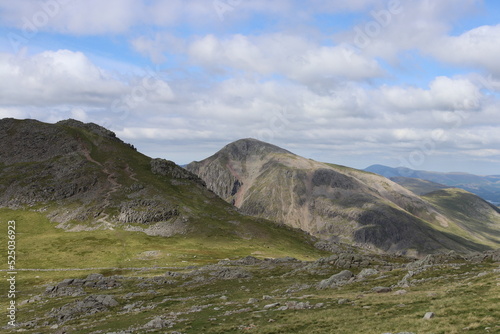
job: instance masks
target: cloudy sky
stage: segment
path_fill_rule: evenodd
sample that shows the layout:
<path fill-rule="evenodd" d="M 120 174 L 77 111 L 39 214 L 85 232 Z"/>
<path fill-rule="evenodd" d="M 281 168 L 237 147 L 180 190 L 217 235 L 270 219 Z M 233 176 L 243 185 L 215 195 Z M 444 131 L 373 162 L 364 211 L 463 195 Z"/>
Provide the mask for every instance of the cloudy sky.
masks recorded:
<path fill-rule="evenodd" d="M 181 164 L 207 157 L 231 141 L 251 137 L 275 144 L 312 159 L 363 168 L 375 163 L 439 171 L 462 171 L 480 174 L 500 174 L 500 2 L 492 0 L 354 0 L 347 1 L 250 0 L 0 0 L 0 117 L 32 118 L 47 122 L 70 118 L 106 126 L 147 155 L 169 159 Z"/>

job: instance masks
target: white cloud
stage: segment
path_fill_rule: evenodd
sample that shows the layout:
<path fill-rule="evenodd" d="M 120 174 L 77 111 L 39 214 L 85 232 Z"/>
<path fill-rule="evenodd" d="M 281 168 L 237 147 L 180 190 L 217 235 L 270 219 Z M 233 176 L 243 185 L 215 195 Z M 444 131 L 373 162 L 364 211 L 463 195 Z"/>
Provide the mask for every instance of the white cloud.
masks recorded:
<path fill-rule="evenodd" d="M 48 51 L 22 58 L 7 54 L 0 54 L 0 76 L 2 80 L 0 84 L 0 100 L 3 105 L 25 106 L 25 108 L 38 107 L 64 106 L 73 113 L 77 111 L 84 119 L 83 108 L 101 108 L 112 110 L 114 106 L 119 105 L 133 111 L 137 109 L 142 103 L 157 104 L 162 104 L 172 101 L 174 94 L 168 83 L 162 80 L 158 73 L 147 73 L 140 77 L 130 77 L 126 81 L 116 78 L 107 71 L 100 68 L 90 61 L 88 57 L 82 53 L 65 50 Z"/>
<path fill-rule="evenodd" d="M 399 111 L 424 110 L 475 110 L 480 107 L 483 96 L 479 88 L 470 81 L 466 79 L 454 79 L 440 76 L 434 79 L 429 85 L 429 89 L 427 90 L 420 88 L 389 87 L 385 86 L 381 88 L 381 95 L 378 97 L 383 99 L 388 106 Z"/>
<path fill-rule="evenodd" d="M 122 83 L 114 79 L 107 73 L 93 64 L 83 53 L 65 50 L 47 51 L 25 58 L 21 58 L 6 54 L 0 54 L 0 76 L 2 77 L 0 93 L 0 99 L 4 104 L 33 105 L 38 105 L 74 103 L 93 104 L 106 102 L 110 96 L 116 96 L 123 93 L 125 87 Z"/>
<path fill-rule="evenodd" d="M 278 74 L 296 81 L 309 84 L 329 78 L 340 78 L 350 80 L 358 80 L 382 76 L 384 72 L 375 60 L 366 58 L 359 54 L 350 52 L 341 46 L 328 47 L 319 45 L 302 37 L 282 34 L 271 34 L 253 37 L 241 35 L 234 35 L 226 39 L 220 39 L 213 35 L 207 35 L 191 43 L 188 53 L 192 62 L 197 65 L 202 66 L 211 71 L 220 72 L 235 70 L 251 72 L 266 75 Z"/>
<path fill-rule="evenodd" d="M 428 48 L 428 52 L 443 61 L 457 65 L 468 66 L 484 69 L 489 72 L 495 75 L 500 75 L 500 64 L 498 61 L 498 56 L 500 53 L 500 45 L 498 42 L 500 39 L 500 24 L 493 26 L 481 26 L 468 31 L 458 36 L 444 36 L 438 39 Z"/>

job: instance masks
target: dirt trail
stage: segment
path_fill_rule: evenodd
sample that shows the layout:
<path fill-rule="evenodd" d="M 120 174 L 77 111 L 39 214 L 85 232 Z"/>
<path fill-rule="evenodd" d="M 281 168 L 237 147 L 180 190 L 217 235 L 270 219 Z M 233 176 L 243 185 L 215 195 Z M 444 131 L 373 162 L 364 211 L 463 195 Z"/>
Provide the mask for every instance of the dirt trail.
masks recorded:
<path fill-rule="evenodd" d="M 138 182 L 139 180 L 135 177 L 137 174 L 131 170 L 130 166 L 127 163 L 125 170 L 129 178 L 133 180 Z"/>

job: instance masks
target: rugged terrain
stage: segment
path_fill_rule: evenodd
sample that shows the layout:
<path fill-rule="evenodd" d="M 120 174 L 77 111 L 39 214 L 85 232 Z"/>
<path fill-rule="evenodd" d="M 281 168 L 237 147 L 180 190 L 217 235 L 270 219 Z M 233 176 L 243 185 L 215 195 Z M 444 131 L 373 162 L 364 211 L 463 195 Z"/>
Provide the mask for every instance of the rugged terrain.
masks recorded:
<path fill-rule="evenodd" d="M 474 219 L 476 212 L 463 212 L 460 221 L 441 206 L 439 201 L 431 201 L 379 175 L 336 165 L 318 162 L 298 156 L 281 148 L 252 139 L 245 139 L 231 143 L 212 156 L 202 161 L 189 164 L 187 169 L 200 177 L 215 193 L 247 214 L 272 220 L 301 229 L 331 242 L 342 242 L 384 251 L 412 254 L 422 254 L 445 250 L 479 250 L 500 246 L 500 213 L 492 206 L 483 206 L 481 219 L 476 220 L 479 225 L 467 226 L 467 219 Z M 457 198 L 457 205 L 467 197 Z"/>
<path fill-rule="evenodd" d="M 47 271 L 24 271 L 20 273 L 19 287 L 18 330 L 27 333 L 80 333 L 84 334 L 115 333 L 194 333 L 403 333 L 498 333 L 500 329 L 500 253 L 480 253 L 464 257 L 456 254 L 430 255 L 418 261 L 410 261 L 402 257 L 363 255 L 352 253 L 339 253 L 313 261 L 300 261 L 293 258 L 261 259 L 250 257 L 222 260 L 212 265 L 162 268 L 122 268 L 113 270 Z M 1 332 L 10 332 L 6 326 Z"/>
<path fill-rule="evenodd" d="M 493 333 L 499 331 L 500 257 L 499 250 L 464 254 L 452 253 L 429 255 L 420 259 L 393 254 L 380 254 L 330 239 L 323 242 L 305 233 L 264 219 L 245 216 L 205 187 L 204 181 L 170 161 L 143 156 L 103 127 L 71 120 L 50 124 L 29 120 L 0 120 L 0 228 L 7 232 L 7 221 L 15 221 L 15 265 L 7 267 L 7 251 L 1 251 L 0 309 L 5 311 L 13 300 L 16 305 L 16 327 L 0 323 L 0 333 L 171 333 L 442 333 Z M 427 245 L 418 250 L 431 252 L 455 247 L 459 250 L 482 249 L 487 247 L 481 240 L 491 234 L 490 244 L 496 244 L 494 217 L 486 203 L 459 189 L 441 189 L 421 197 L 382 177 L 342 167 L 305 160 L 275 146 L 259 143 L 242 147 L 253 155 L 243 163 L 235 161 L 242 148 L 236 145 L 226 160 L 232 179 L 229 185 L 224 183 L 225 168 L 215 169 L 220 176 L 218 186 L 226 191 L 225 199 L 241 206 L 245 197 L 237 197 L 240 191 L 251 185 L 247 179 L 238 177 L 249 171 L 257 185 L 260 169 L 281 182 L 271 184 L 276 189 L 290 181 L 309 185 L 322 200 L 313 201 L 323 214 L 334 197 L 331 213 L 352 219 L 380 215 L 390 220 L 404 210 L 404 219 L 391 221 L 392 229 L 378 227 L 376 219 L 371 222 L 379 233 L 385 233 L 390 242 L 404 238 Z M 427 210 L 450 224 L 447 231 L 437 233 L 432 224 L 416 217 Z M 309 202 L 312 197 L 306 193 L 288 191 L 291 199 Z M 420 236 L 412 238 L 414 220 L 422 221 Z M 12 283 L 8 280 L 15 269 L 15 297 L 7 296 Z M 8 233 L 1 233 L 0 245 L 7 245 Z M 311 176 L 309 183 L 289 176 Z M 369 215 L 356 216 L 364 209 Z M 471 224 L 468 218 L 472 213 L 475 217 Z M 397 244 L 396 250 L 403 249 L 404 244 Z M 360 202 L 362 210 L 355 207 Z"/>

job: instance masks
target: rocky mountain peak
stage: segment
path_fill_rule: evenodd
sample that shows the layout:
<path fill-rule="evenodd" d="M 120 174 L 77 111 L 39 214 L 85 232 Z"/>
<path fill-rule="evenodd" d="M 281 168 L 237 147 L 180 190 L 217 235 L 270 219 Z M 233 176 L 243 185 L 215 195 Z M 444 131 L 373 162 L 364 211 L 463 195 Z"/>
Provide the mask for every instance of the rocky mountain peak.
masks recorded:
<path fill-rule="evenodd" d="M 285 153 L 292 154 L 292 153 L 284 149 L 274 145 L 251 138 L 247 138 L 238 140 L 227 145 L 216 154 L 222 156 L 226 156 L 231 159 L 238 160 L 243 160 L 250 156 L 262 156 L 266 155 L 270 153 Z"/>

